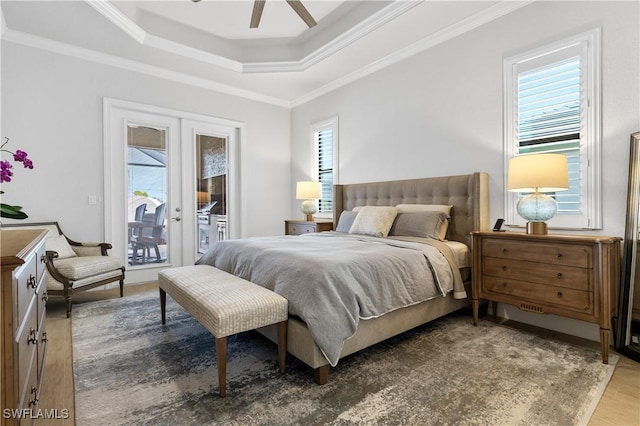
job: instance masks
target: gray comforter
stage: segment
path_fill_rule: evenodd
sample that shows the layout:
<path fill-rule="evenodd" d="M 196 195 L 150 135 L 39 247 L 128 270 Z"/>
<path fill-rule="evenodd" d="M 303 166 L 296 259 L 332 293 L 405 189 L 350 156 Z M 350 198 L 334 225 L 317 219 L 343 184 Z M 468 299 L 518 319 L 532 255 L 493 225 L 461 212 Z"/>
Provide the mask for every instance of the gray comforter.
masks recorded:
<path fill-rule="evenodd" d="M 289 300 L 289 314 L 298 316 L 304 321 L 318 346 L 333 367 L 337 364 L 344 342 L 355 333 L 359 320 L 377 317 L 394 310 L 444 295 L 455 288 L 458 294 L 462 285 L 456 265 L 451 265 L 443 253 L 432 245 L 411 241 L 329 232 L 296 236 L 261 237 L 217 242 L 197 263 L 211 265 L 274 291 Z"/>

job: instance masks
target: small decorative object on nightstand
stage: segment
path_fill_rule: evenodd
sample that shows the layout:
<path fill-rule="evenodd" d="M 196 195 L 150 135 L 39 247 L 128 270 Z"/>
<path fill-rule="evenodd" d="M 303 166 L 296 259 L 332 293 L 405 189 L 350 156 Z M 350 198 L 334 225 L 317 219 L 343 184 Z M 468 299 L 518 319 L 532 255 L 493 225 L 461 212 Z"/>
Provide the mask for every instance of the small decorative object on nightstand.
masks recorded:
<path fill-rule="evenodd" d="M 333 230 L 333 222 L 330 220 L 316 220 L 312 221 L 296 220 L 285 220 L 285 235 L 300 235 L 308 233 L 313 233 Z"/>
<path fill-rule="evenodd" d="M 312 181 L 303 181 L 297 182 L 296 191 L 296 199 L 306 200 L 302 202 L 300 207 L 305 216 L 306 221 L 313 221 L 313 214 L 317 212 L 317 206 L 315 200 L 321 197 L 321 192 L 322 190 L 320 182 Z"/>
<path fill-rule="evenodd" d="M 546 235 L 533 235 L 511 232 L 472 232 L 473 242 L 472 292 L 473 320 L 475 326 L 478 321 L 479 298 L 493 301 L 493 313 L 496 314 L 496 302 L 514 305 L 522 310 L 538 313 L 547 313 L 599 324 L 602 361 L 607 365 L 608 359 L 611 319 L 617 315 L 617 305 L 620 274 L 620 238 L 600 236 Z"/>

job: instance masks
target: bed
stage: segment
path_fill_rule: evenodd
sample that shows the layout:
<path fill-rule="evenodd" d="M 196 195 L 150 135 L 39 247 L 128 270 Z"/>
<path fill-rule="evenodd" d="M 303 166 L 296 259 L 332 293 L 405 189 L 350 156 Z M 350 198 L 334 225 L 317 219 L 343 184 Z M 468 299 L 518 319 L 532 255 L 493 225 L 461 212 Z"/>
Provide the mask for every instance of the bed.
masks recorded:
<path fill-rule="evenodd" d="M 374 211 L 376 215 L 404 211 L 404 219 L 417 216 L 412 210 L 432 206 L 449 206 L 446 233 L 427 241 L 423 238 L 387 235 L 333 232 L 312 235 L 253 238 L 217 243 L 197 262 L 209 264 L 274 290 L 289 300 L 288 352 L 312 368 L 317 384 L 326 384 L 331 364 L 336 365 L 339 359 L 432 320 L 471 304 L 470 293 L 470 232 L 489 228 L 488 206 L 488 174 L 482 173 L 464 175 L 344 185 L 334 185 L 334 228 L 344 230 L 346 221 L 355 219 L 357 223 L 349 223 L 346 229 L 363 226 L 364 217 Z M 390 274 L 389 280 L 401 281 L 397 295 L 377 283 L 387 279 L 381 274 Z M 277 337 L 276 330 L 271 326 L 257 330 L 275 342 Z M 316 250 L 332 254 L 319 260 Z M 395 228 L 400 217 L 394 213 L 391 219 Z M 370 288 L 362 290 L 358 285 L 366 281 Z M 332 287 L 326 289 L 319 279 L 326 280 Z M 376 293 L 375 298 L 369 301 L 370 293 Z M 356 294 L 346 293 L 351 287 Z"/>

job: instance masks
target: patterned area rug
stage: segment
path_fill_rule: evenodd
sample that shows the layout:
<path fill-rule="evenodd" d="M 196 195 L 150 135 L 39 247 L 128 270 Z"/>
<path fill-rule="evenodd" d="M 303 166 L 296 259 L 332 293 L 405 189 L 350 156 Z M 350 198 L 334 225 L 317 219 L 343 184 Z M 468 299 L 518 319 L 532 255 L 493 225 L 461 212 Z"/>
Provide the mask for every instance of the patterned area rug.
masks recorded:
<path fill-rule="evenodd" d="M 313 382 L 311 369 L 289 355 L 286 375 L 278 373 L 276 346 L 254 331 L 229 338 L 227 398 L 218 397 L 214 338 L 168 296 L 167 301 L 167 326 L 161 326 L 158 292 L 154 291 L 120 299 L 74 305 L 72 322 L 76 415 L 76 425 L 310 425 L 450 425 L 473 424 L 491 425 L 544 424 L 570 425 L 587 423 L 612 373 L 618 357 L 611 354 L 609 366 L 601 364 L 599 352 L 571 345 L 486 321 L 474 328 L 468 313 L 450 315 L 344 359 L 330 371 L 328 384 L 320 387 Z"/>

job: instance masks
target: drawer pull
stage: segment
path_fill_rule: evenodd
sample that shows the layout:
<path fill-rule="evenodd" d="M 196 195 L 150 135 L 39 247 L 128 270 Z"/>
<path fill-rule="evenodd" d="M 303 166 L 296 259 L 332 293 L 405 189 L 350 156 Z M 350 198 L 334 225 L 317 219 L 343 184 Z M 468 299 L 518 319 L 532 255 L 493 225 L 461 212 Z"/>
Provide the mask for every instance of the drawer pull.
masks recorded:
<path fill-rule="evenodd" d="M 46 263 L 46 258 L 45 254 L 42 254 L 40 258 L 40 262 L 42 263 Z"/>
<path fill-rule="evenodd" d="M 560 253 L 559 253 L 556 255 L 557 259 L 560 259 L 564 256 Z"/>
<path fill-rule="evenodd" d="M 44 331 L 42 337 L 41 341 L 44 343 L 48 342 L 47 333 L 45 332 Z"/>
<path fill-rule="evenodd" d="M 560 278 L 564 275 L 560 272 L 557 273 L 557 278 Z"/>
<path fill-rule="evenodd" d="M 507 270 L 507 266 L 503 265 L 502 268 L 503 271 L 506 271 Z"/>
<path fill-rule="evenodd" d="M 502 285 L 503 288 L 506 288 L 507 286 L 507 282 L 503 282 Z"/>
<path fill-rule="evenodd" d="M 27 281 L 27 286 L 33 288 L 34 290 L 37 286 L 37 280 L 35 276 L 31 275 L 30 275 L 28 280 Z"/>
<path fill-rule="evenodd" d="M 42 296 L 42 301 L 46 303 L 48 300 L 48 293 L 45 291 Z"/>
<path fill-rule="evenodd" d="M 39 401 L 38 396 L 38 391 L 37 387 L 32 387 L 31 389 L 31 393 L 33 396 L 33 397 L 29 402 L 29 406 L 35 406 L 37 405 Z"/>
<path fill-rule="evenodd" d="M 506 248 L 502 248 L 502 252 L 504 255 L 507 251 L 507 249 Z"/>
<path fill-rule="evenodd" d="M 27 341 L 28 344 L 37 344 L 36 330 L 32 328 L 31 327 Z"/>
<path fill-rule="evenodd" d="M 559 292 L 558 290 L 557 295 L 560 299 L 563 295 L 564 294 L 560 291 Z"/>

